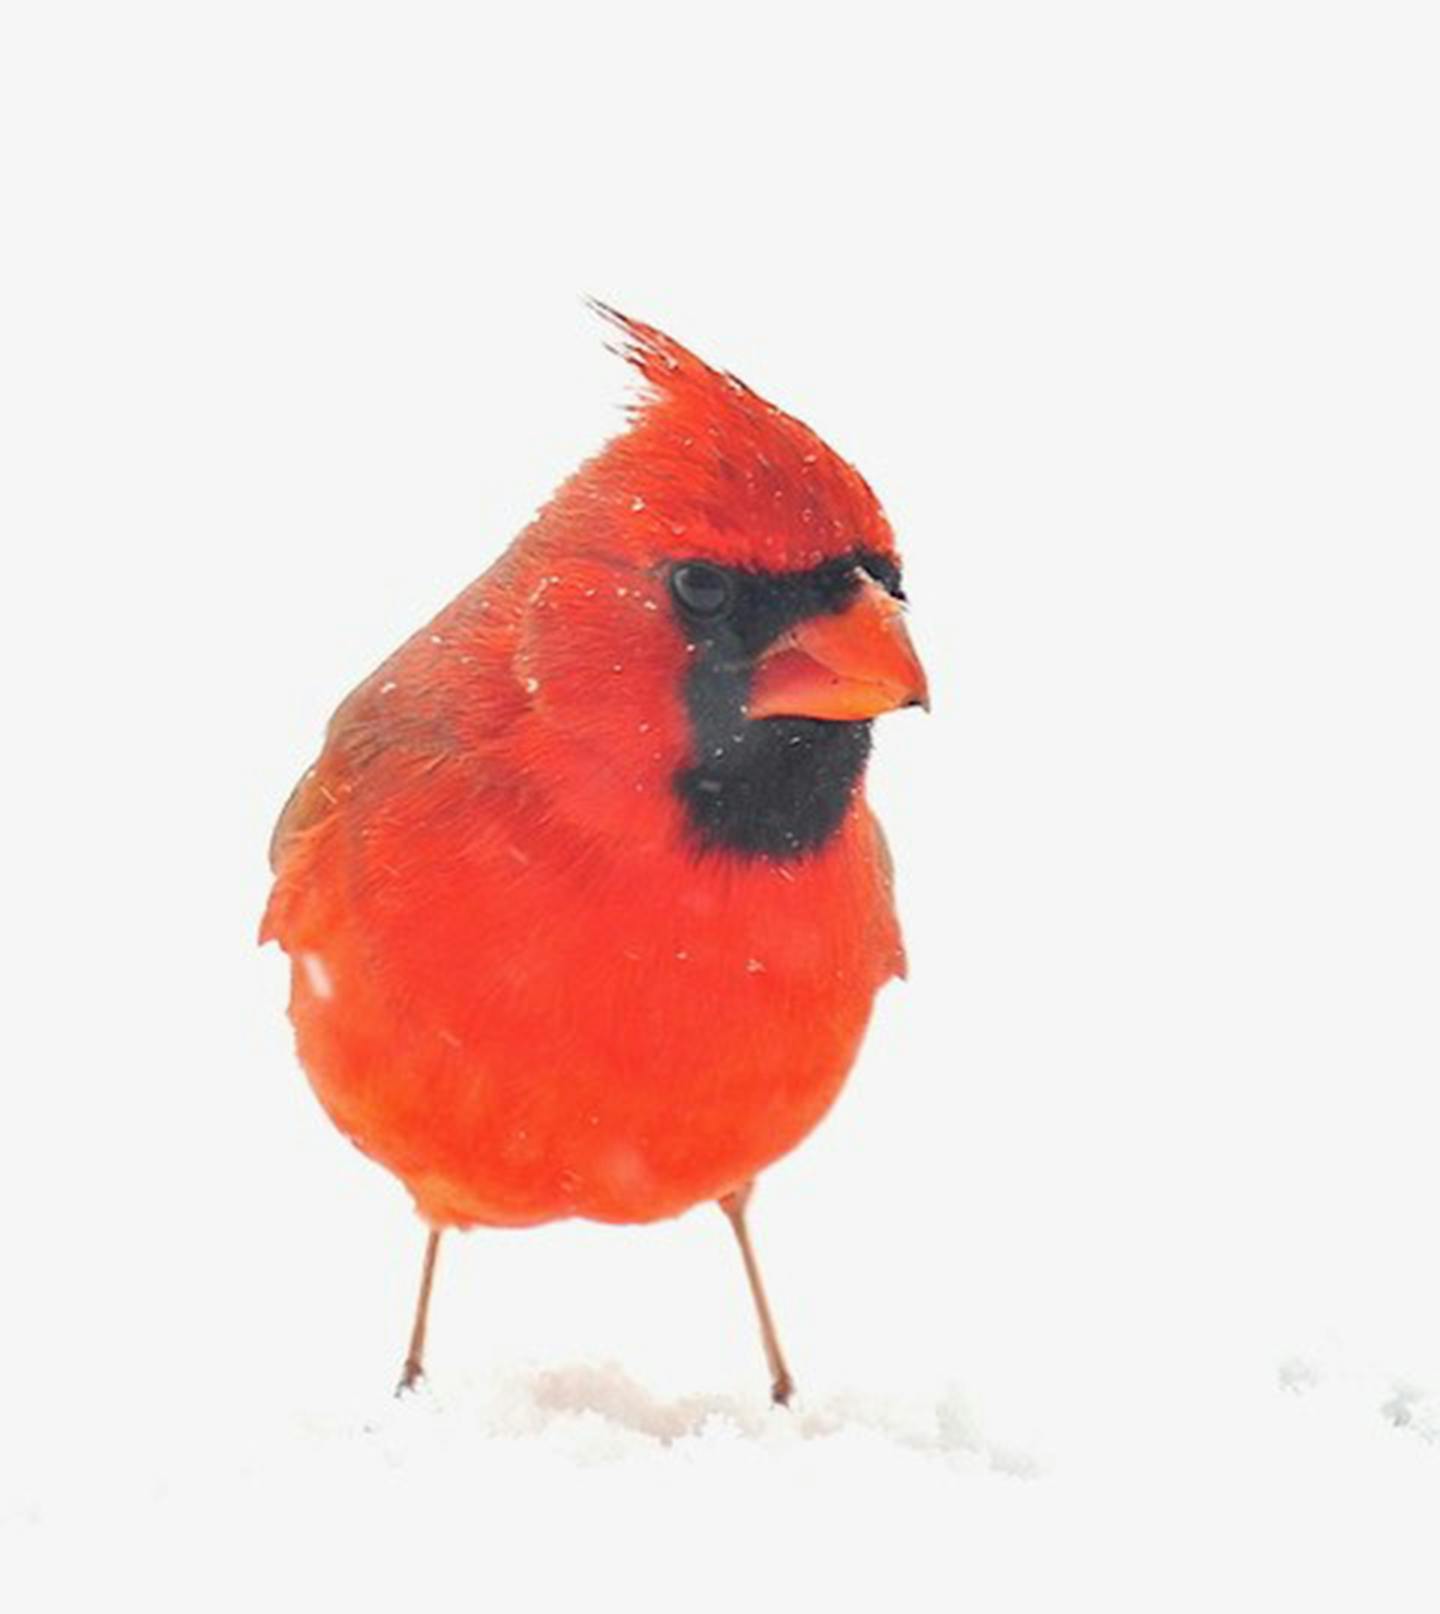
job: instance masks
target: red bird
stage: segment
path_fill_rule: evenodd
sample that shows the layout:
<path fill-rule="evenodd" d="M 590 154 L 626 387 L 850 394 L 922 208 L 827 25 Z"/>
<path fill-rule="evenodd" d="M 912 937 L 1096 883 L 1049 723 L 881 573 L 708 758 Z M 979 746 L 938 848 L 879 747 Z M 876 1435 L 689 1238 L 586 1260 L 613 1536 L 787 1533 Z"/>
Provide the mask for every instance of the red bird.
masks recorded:
<path fill-rule="evenodd" d="M 873 716 L 928 700 L 924 675 L 902 623 L 901 567 L 890 527 L 866 481 L 805 427 L 653 328 L 605 310 L 647 385 L 627 430 L 577 471 L 495 565 L 379 667 L 334 713 L 321 755 L 286 803 L 271 848 L 275 880 L 260 938 L 278 940 L 293 962 L 290 1007 L 300 1060 L 335 1126 L 405 1183 L 430 1231 L 402 1390 L 421 1377 L 427 1307 L 440 1233 L 450 1227 L 530 1225 L 568 1217 L 641 1224 L 717 1200 L 733 1224 L 757 1306 L 777 1403 L 792 1393 L 748 1237 L 744 1210 L 755 1176 L 805 1138 L 833 1103 L 856 1056 L 878 988 L 905 968 L 885 841 L 862 793 Z"/>

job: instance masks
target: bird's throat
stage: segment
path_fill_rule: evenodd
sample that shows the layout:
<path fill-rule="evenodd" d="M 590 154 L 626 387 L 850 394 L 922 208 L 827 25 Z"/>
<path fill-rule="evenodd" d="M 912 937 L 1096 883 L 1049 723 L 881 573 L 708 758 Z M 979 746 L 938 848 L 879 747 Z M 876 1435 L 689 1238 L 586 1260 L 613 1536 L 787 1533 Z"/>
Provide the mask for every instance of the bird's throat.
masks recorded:
<path fill-rule="evenodd" d="M 674 786 L 694 838 L 704 849 L 782 861 L 799 858 L 819 850 L 838 832 L 856 796 L 869 755 L 871 738 L 869 721 L 827 721 L 793 716 L 752 721 L 745 716 L 746 673 L 702 657 L 687 679 L 686 700 L 692 738 L 692 761 L 675 775 Z"/>

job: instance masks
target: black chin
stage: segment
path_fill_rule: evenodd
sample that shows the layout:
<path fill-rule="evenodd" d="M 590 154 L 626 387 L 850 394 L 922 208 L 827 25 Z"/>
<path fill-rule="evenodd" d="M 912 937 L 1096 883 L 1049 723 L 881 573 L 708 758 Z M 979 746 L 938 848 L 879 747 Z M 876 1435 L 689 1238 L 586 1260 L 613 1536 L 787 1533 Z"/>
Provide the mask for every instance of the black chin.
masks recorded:
<path fill-rule="evenodd" d="M 860 572 L 867 572 L 899 594 L 899 572 L 893 560 L 859 549 L 799 573 L 727 571 L 731 601 L 720 619 L 699 620 L 677 599 L 676 614 L 692 656 L 683 691 L 692 740 L 691 761 L 674 776 L 674 787 L 695 841 L 701 848 L 780 860 L 800 858 L 821 848 L 837 833 L 856 795 L 870 751 L 870 721 L 832 721 L 796 716 L 752 720 L 745 714 L 756 657 L 786 629 L 797 622 L 843 610 L 858 590 Z"/>
<path fill-rule="evenodd" d="M 695 838 L 704 848 L 780 860 L 799 858 L 824 846 L 839 830 L 853 800 L 869 756 L 871 737 L 869 721 L 840 722 L 798 717 L 783 717 L 722 723 L 696 722 L 696 703 L 690 703 L 699 760 L 676 775 L 675 786 Z"/>

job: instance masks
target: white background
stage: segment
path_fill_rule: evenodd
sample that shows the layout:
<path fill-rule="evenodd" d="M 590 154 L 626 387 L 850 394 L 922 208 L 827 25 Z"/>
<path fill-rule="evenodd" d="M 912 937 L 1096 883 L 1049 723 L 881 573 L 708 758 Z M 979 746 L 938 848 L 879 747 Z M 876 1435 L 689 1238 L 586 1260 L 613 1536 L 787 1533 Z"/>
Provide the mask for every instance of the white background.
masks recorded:
<path fill-rule="evenodd" d="M 1427 5 L 886 5 L 865 18 L 822 7 L 10 6 L 0 24 L 0 529 L 3 533 L 5 1060 L 0 1590 L 17 1610 L 144 1593 L 151 1606 L 391 1606 L 691 1606 L 844 1593 L 916 1607 L 1434 1607 L 1440 1482 L 1439 633 L 1437 46 Z M 486 564 L 570 467 L 618 428 L 629 381 L 579 300 L 588 291 L 661 326 L 815 426 L 877 486 L 899 534 L 936 712 L 882 723 L 871 785 L 897 852 L 913 979 L 887 991 L 847 1095 L 820 1133 L 762 1184 L 754 1228 L 805 1400 L 788 1426 L 764 1414 L 762 1365 L 728 1232 L 712 1212 L 634 1232 L 579 1226 L 449 1240 L 434 1308 L 431 1401 L 390 1407 L 422 1240 L 401 1190 L 330 1131 L 290 1055 L 282 957 L 255 950 L 270 824 L 340 694 Z"/>

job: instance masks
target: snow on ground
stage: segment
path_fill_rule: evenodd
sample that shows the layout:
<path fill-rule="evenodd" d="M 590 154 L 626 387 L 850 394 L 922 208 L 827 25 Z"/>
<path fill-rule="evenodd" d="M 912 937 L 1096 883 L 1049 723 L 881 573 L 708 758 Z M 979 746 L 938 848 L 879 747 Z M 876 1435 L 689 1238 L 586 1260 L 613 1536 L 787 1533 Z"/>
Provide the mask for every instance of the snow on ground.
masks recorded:
<path fill-rule="evenodd" d="M 1440 1400 L 1333 1363 L 1294 1359 L 1227 1405 L 1177 1379 L 1169 1404 L 1120 1415 L 1104 1448 L 1045 1455 L 1009 1444 L 959 1391 L 833 1394 L 778 1412 L 754 1396 L 656 1396 L 614 1364 L 512 1369 L 405 1398 L 251 1420 L 232 1427 L 213 1407 L 187 1406 L 135 1426 L 134 1444 L 94 1454 L 94 1467 L 51 1491 L 11 1494 L 5 1507 L 0 1583 L 7 1608 L 70 1609 L 139 1602 L 150 1608 L 348 1607 L 721 1608 L 802 1598 L 923 1609 L 1435 1608 L 1440 1586 Z"/>

